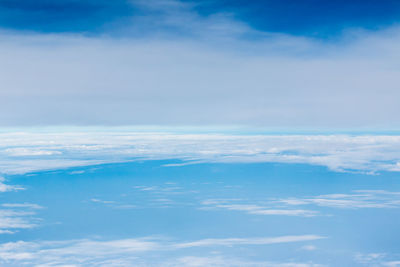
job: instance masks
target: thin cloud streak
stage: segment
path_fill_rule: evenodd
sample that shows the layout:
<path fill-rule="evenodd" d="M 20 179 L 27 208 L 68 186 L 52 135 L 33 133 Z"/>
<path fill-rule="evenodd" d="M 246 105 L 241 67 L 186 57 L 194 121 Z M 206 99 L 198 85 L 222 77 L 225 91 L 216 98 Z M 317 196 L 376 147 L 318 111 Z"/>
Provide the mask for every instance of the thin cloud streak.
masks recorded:
<path fill-rule="evenodd" d="M 10 185 L 3 183 L 5 182 L 5 178 L 0 176 L 0 193 L 3 192 L 13 191 L 24 190 L 24 188 L 20 186 L 14 185 Z"/>
<path fill-rule="evenodd" d="M 354 209 L 377 208 L 400 208 L 400 192 L 392 192 L 381 190 L 356 190 L 351 194 L 336 194 L 322 195 L 314 197 L 306 198 L 295 198 L 283 199 L 276 201 L 290 206 L 313 205 L 324 207 L 344 209 Z"/>
<path fill-rule="evenodd" d="M 322 239 L 326 237 L 315 235 L 304 235 L 302 236 L 285 236 L 273 238 L 250 238 L 252 239 L 244 238 L 239 238 L 217 239 L 206 239 L 193 242 L 183 243 L 174 246 L 180 248 L 200 247 L 205 246 L 223 246 L 246 245 L 267 245 L 272 244 L 287 243 L 309 241 Z"/>
<path fill-rule="evenodd" d="M 149 253 L 187 249 L 221 246 L 270 245 L 288 243 L 320 240 L 326 238 L 318 235 L 301 235 L 297 236 L 286 236 L 262 238 L 237 238 L 215 239 L 206 239 L 190 242 L 173 243 L 162 239 L 148 238 L 127 239 L 106 241 L 91 240 L 85 239 L 78 240 L 56 241 L 25 242 L 21 241 L 16 242 L 4 243 L 0 245 L 0 263 L 9 264 L 28 264 L 52 266 L 56 266 L 62 264 L 85 264 L 101 266 L 112 263 L 123 262 L 125 265 L 138 264 L 148 265 L 154 257 L 147 258 Z M 168 261 L 177 261 L 170 257 L 163 258 L 163 262 Z"/>
<path fill-rule="evenodd" d="M 272 205 L 268 207 L 252 204 L 245 204 L 231 203 L 234 201 L 228 200 L 206 200 L 202 202 L 203 206 L 199 209 L 208 210 L 212 210 L 216 209 L 218 210 L 222 209 L 234 211 L 238 211 L 245 212 L 249 214 L 258 215 L 272 215 L 289 216 L 293 216 L 312 217 L 318 215 L 318 211 L 299 209 L 295 209 L 275 207 Z"/>

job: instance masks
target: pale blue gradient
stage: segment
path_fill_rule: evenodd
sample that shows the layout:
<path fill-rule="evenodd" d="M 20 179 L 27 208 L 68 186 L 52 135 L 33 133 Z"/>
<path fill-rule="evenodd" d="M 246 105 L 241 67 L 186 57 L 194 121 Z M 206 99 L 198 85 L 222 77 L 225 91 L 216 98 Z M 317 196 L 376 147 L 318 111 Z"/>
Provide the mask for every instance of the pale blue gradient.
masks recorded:
<path fill-rule="evenodd" d="M 0 193 L 1 203 L 28 203 L 40 205 L 42 209 L 18 208 L 32 211 L 36 214 L 21 216 L 36 226 L 30 229 L 16 229 L 17 233 L 1 235 L 2 243 L 21 241 L 37 244 L 46 241 L 88 240 L 101 242 L 128 239 L 148 238 L 169 244 L 170 250 L 161 249 L 153 251 L 129 252 L 90 256 L 90 251 L 76 251 L 71 254 L 82 259 L 81 263 L 62 254 L 57 260 L 80 265 L 103 264 L 108 260 L 124 259 L 134 265 L 139 262 L 147 267 L 167 263 L 184 266 L 180 259 L 189 256 L 221 259 L 226 266 L 253 266 L 257 263 L 261 266 L 267 262 L 273 264 L 293 263 L 320 264 L 331 266 L 368 266 L 378 260 L 381 264 L 399 259 L 398 251 L 399 241 L 396 235 L 400 213 L 400 189 L 399 174 L 395 172 L 382 172 L 378 175 L 372 175 L 332 172 L 323 167 L 298 164 L 259 163 L 247 164 L 198 164 L 174 167 L 169 164 L 180 162 L 175 160 L 162 160 L 100 165 L 6 176 L 9 184 L 23 186 L 25 190 Z M 207 245 L 179 248 L 179 244 L 207 239 L 219 239 L 240 238 L 245 239 L 290 236 L 310 236 L 312 240 L 273 244 L 256 244 L 212 245 L 216 240 Z M 326 199 L 339 200 L 337 204 L 320 202 L 297 205 L 288 205 L 281 202 L 288 199 L 295 200 Z M 305 214 L 261 214 L 254 206 L 262 207 L 261 210 L 306 210 L 310 212 Z M 0 255 L 4 266 L 29 262 L 28 259 L 12 260 Z M 46 250 L 43 257 L 31 259 L 37 264 L 47 262 Z M 352 200 L 342 205 L 340 200 L 348 197 Z M 15 206 L 1 210 L 19 210 Z M 372 253 L 377 257 L 371 260 L 367 255 Z M 52 248 L 65 245 L 48 245 Z"/>

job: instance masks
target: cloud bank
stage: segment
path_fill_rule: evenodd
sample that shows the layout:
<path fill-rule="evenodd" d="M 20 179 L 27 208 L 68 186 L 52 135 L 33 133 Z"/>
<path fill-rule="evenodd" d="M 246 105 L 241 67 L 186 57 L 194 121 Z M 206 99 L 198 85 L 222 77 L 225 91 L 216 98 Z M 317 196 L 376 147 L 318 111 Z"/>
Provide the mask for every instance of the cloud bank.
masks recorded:
<path fill-rule="evenodd" d="M 350 171 L 374 174 L 383 171 L 400 171 L 400 136 L 367 135 L 363 136 L 339 135 L 254 135 L 214 134 L 210 133 L 198 134 L 165 132 L 161 131 L 143 132 L 127 130 L 123 131 L 106 131 L 81 129 L 71 132 L 63 132 L 59 128 L 57 131 L 51 130 L 47 132 L 6 132 L 0 133 L 0 164 L 1 172 L 6 174 L 21 173 L 52 169 L 136 160 L 175 159 L 184 161 L 182 163 L 170 164 L 164 167 L 177 167 L 183 164 L 230 162 L 237 163 L 275 162 L 282 163 L 301 163 L 324 166 L 334 171 Z M 2 189 L 11 189 L 2 185 Z"/>
<path fill-rule="evenodd" d="M 127 125 L 137 124 L 157 125 L 242 125 L 292 128 L 355 128 L 359 127 L 397 129 L 400 125 L 398 116 L 399 110 L 399 49 L 400 30 L 396 26 L 372 32 L 349 28 L 338 40 L 328 41 L 277 33 L 260 32 L 226 12 L 218 12 L 201 17 L 192 4 L 175 1 L 135 1 L 135 5 L 142 10 L 146 10 L 146 15 L 125 18 L 121 27 L 92 36 L 78 33 L 49 33 L 6 31 L 0 31 L 0 83 L 0 126 L 33 125 Z"/>

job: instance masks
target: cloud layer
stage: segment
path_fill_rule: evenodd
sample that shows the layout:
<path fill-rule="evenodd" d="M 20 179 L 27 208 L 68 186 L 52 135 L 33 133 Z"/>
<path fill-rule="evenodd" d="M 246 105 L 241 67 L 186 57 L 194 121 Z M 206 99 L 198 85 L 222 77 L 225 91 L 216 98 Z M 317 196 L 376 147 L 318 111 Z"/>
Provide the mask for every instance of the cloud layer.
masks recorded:
<path fill-rule="evenodd" d="M 397 129 L 400 125 L 398 117 L 399 82 L 399 28 L 395 26 L 380 31 L 368 32 L 356 29 L 349 30 L 336 40 L 328 42 L 283 34 L 257 31 L 228 13 L 219 12 L 201 16 L 191 4 L 177 1 L 137 1 L 136 5 L 147 11 L 146 15 L 126 19 L 115 37 L 109 34 L 99 35 L 26 33 L 7 31 L 0 31 L 0 81 L 2 85 L 0 92 L 0 126 L 27 125 L 124 125 L 141 124 L 184 125 L 237 124 L 254 126 L 294 128 L 355 128 L 360 127 Z"/>
<path fill-rule="evenodd" d="M 23 173 L 42 170 L 144 159 L 179 159 L 185 162 L 164 166 L 169 167 L 202 162 L 231 162 L 244 163 L 265 162 L 302 163 L 325 166 L 334 171 L 348 171 L 363 172 L 372 174 L 382 171 L 400 171 L 400 136 L 385 136 L 315 135 L 245 135 L 223 134 L 182 134 L 170 132 L 111 131 L 79 129 L 73 132 L 63 132 L 59 128 L 57 131 L 51 130 L 47 132 L 6 132 L 0 133 L 0 165 L 2 173 Z"/>

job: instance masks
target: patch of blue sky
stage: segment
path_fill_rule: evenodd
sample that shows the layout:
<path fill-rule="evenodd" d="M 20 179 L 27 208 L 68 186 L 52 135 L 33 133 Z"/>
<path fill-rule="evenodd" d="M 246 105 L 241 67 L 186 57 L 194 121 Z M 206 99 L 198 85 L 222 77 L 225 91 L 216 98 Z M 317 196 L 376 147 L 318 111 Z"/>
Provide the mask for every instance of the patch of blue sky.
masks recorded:
<path fill-rule="evenodd" d="M 80 263 L 74 257 L 83 257 L 83 266 L 91 262 L 121 259 L 131 263 L 135 261 L 150 265 L 160 262 L 176 261 L 184 257 L 220 258 L 220 267 L 234 259 L 239 266 L 251 266 L 268 262 L 278 264 L 288 263 L 322 264 L 332 266 L 344 265 L 363 266 L 368 254 L 379 253 L 379 261 L 396 260 L 398 241 L 392 234 L 397 231 L 397 219 L 400 215 L 400 185 L 397 172 L 384 172 L 378 177 L 373 175 L 333 172 L 323 167 L 298 164 L 261 163 L 255 164 L 213 164 L 209 163 L 179 166 L 168 166 L 179 161 L 164 160 L 100 165 L 8 176 L 8 180 L 13 184 L 23 186 L 26 190 L 0 193 L 1 203 L 9 203 L 7 209 L 31 211 L 29 216 L 15 214 L 14 218 L 21 218 L 33 226 L 14 229 L 15 233 L 2 235 L 3 244 L 24 240 L 26 246 L 16 246 L 14 251 L 9 249 L 9 253 L 38 253 L 44 255 L 44 259 L 13 259 L 8 253 L 1 256 L 4 264 L 30 262 L 45 263 L 51 259 L 66 263 Z M 114 252 L 100 256 L 102 246 Z M 88 250 L 84 258 L 78 247 Z M 125 242 L 125 246 L 107 242 Z M 59 251 L 53 254 L 45 251 Z M 152 254 L 157 250 L 157 257 Z"/>
<path fill-rule="evenodd" d="M 390 0 L 386 1 L 370 0 L 365 1 L 361 0 L 354 0 L 350 1 L 342 0 L 336 1 L 322 0 L 258 0 L 254 1 L 236 0 L 219 0 L 215 1 L 206 1 L 203 3 L 199 3 L 195 6 L 200 12 L 208 15 L 214 12 L 231 12 L 242 20 L 247 22 L 255 28 L 263 31 L 324 38 L 334 37 L 350 28 L 379 29 L 398 23 L 400 16 L 400 5 L 398 1 Z"/>
<path fill-rule="evenodd" d="M 201 17 L 208 17 L 218 14 L 230 14 L 236 19 L 242 21 L 258 31 L 280 33 L 325 38 L 335 36 L 349 28 L 380 29 L 398 23 L 400 12 L 400 4 L 396 1 L 390 0 L 380 1 L 376 0 L 330 1 L 303 0 L 299 1 L 291 0 L 244 1 L 238 0 L 195 1 L 191 0 L 183 1 L 168 0 L 147 1 L 128 1 L 124 0 L 112 1 L 98 1 L 86 0 L 82 1 L 66 0 L 47 1 L 43 0 L 35 1 L 28 0 L 14 1 L 2 0 L 0 4 L 0 27 L 18 30 L 31 30 L 41 32 L 54 32 L 91 33 L 118 32 L 128 21 L 146 17 L 155 18 L 169 12 L 179 15 L 176 11 L 183 7 L 192 9 Z M 158 25 L 154 30 L 170 31 L 178 35 L 183 33 L 177 28 L 159 24 L 148 20 L 149 24 Z M 137 20 L 135 26 L 147 28 Z M 147 34 L 145 30 L 140 34 Z"/>
<path fill-rule="evenodd" d="M 42 0 L 36 1 L 26 0 L 16 1 L 2 0 L 0 3 L 0 27 L 8 29 L 16 30 L 33 31 L 46 33 L 50 32 L 69 32 L 74 33 L 78 32 L 97 33 L 101 32 L 104 24 L 109 23 L 117 19 L 132 15 L 134 6 L 127 1 L 123 0 L 111 1 L 98 1 L 86 0 L 82 1 L 68 0 L 60 0 L 52 1 Z"/>

